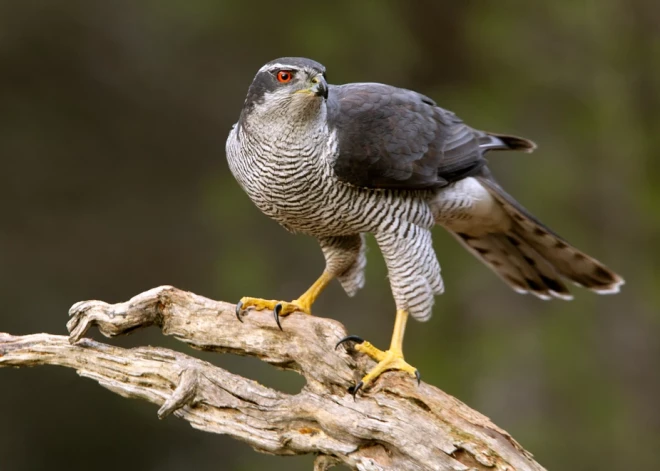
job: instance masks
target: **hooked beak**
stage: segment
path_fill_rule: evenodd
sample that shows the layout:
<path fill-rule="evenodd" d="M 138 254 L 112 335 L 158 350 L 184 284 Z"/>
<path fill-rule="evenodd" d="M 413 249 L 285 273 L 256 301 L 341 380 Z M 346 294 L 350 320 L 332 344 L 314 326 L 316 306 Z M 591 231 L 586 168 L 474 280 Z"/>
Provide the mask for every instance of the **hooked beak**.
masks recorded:
<path fill-rule="evenodd" d="M 314 85 L 308 90 L 317 96 L 321 96 L 325 99 L 329 98 L 328 97 L 328 85 L 325 79 L 322 74 L 317 74 L 311 81 Z"/>

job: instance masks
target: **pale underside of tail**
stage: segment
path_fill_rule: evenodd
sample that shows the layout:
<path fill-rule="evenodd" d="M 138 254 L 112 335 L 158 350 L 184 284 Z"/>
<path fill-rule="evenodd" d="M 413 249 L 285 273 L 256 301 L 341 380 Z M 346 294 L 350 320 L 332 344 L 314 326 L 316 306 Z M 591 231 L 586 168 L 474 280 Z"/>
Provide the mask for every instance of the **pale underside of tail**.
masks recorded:
<path fill-rule="evenodd" d="M 511 197 L 488 175 L 486 170 L 484 175 L 460 181 L 452 188 L 439 192 L 433 205 L 437 223 L 442 225 L 467 249 L 490 268 L 503 280 L 519 293 L 530 293 L 542 299 L 556 298 L 568 300 L 573 298 L 563 280 L 567 280 L 600 294 L 617 293 L 624 282 L 622 278 L 598 261 L 577 249 L 540 222 Z"/>
<path fill-rule="evenodd" d="M 573 298 L 571 294 L 554 267 L 546 260 L 537 253 L 526 243 L 512 234 L 496 233 L 473 237 L 465 233 L 451 233 L 469 251 L 494 271 L 497 275 L 517 292 L 523 294 L 530 293 L 541 299 L 548 300 L 554 298 L 569 300 Z"/>

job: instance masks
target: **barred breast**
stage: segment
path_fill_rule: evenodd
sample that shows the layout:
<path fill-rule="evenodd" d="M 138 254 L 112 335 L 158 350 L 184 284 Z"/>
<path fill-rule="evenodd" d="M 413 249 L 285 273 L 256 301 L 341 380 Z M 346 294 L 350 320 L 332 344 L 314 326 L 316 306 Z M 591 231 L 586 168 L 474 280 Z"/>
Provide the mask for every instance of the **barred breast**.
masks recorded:
<path fill-rule="evenodd" d="M 292 232 L 299 232 L 318 237 L 347 235 L 367 232 L 396 231 L 403 222 L 430 228 L 434 223 L 433 215 L 422 193 L 360 188 L 338 181 L 332 169 L 332 157 L 335 145 L 330 135 L 308 136 L 304 139 L 269 143 L 262 139 L 254 139 L 251 134 L 236 126 L 227 141 L 227 155 L 230 168 L 237 181 L 259 209 Z M 297 143 L 304 142 L 302 147 Z"/>
<path fill-rule="evenodd" d="M 407 191 L 360 188 L 338 181 L 331 166 L 336 152 L 336 142 L 331 134 L 308 136 L 270 142 L 263 138 L 269 133 L 256 133 L 257 139 L 237 125 L 227 141 L 227 153 L 230 169 L 239 183 L 259 209 L 292 232 L 299 232 L 321 238 L 373 233 L 386 261 L 389 278 L 397 309 L 405 310 L 418 320 L 430 319 L 434 296 L 443 292 L 443 286 L 439 264 L 432 245 L 430 228 L 434 225 L 434 218 L 428 202 L 432 196 L 424 191 Z"/>

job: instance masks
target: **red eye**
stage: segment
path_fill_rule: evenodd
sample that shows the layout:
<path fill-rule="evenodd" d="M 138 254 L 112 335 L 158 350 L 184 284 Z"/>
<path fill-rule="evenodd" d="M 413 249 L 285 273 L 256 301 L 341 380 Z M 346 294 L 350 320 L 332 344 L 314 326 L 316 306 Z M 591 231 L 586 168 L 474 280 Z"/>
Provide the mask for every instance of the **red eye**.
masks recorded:
<path fill-rule="evenodd" d="M 281 83 L 286 83 L 290 82 L 294 74 L 290 71 L 284 70 L 277 72 L 277 80 Z"/>

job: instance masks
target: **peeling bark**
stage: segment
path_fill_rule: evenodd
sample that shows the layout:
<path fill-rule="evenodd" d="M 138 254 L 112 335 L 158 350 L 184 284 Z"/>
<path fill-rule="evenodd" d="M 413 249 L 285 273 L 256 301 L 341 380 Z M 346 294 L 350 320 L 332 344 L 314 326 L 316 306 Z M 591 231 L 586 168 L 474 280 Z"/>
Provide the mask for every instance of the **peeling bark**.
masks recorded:
<path fill-rule="evenodd" d="M 341 347 L 335 351 L 335 343 L 347 334 L 344 327 L 334 320 L 295 314 L 286 317 L 285 331 L 280 331 L 269 313 L 248 311 L 241 322 L 236 321 L 233 304 L 215 301 L 168 286 L 164 286 L 139 294 L 125 303 L 109 304 L 99 301 L 86 301 L 75 304 L 70 310 L 69 337 L 41 334 L 18 336 L 0 333 L 0 367 L 15 366 L 58 365 L 76 369 L 78 373 L 125 397 L 143 399 L 159 405 L 158 416 L 162 419 L 171 414 L 188 421 L 196 429 L 229 435 L 246 442 L 258 451 L 279 455 L 316 453 L 314 470 L 322 471 L 341 463 L 358 470 L 464 470 L 539 471 L 544 469 L 505 431 L 496 426 L 486 417 L 438 389 L 423 382 L 419 387 L 406 375 L 395 372 L 384 373 L 373 386 L 355 399 L 346 391 L 373 363 L 368 358 Z M 279 368 L 293 370 L 304 376 L 307 385 L 296 395 L 285 394 L 181 353 L 162 348 L 146 347 L 123 349 L 82 338 L 91 326 L 95 326 L 108 338 L 152 325 L 197 349 L 256 357 Z"/>

